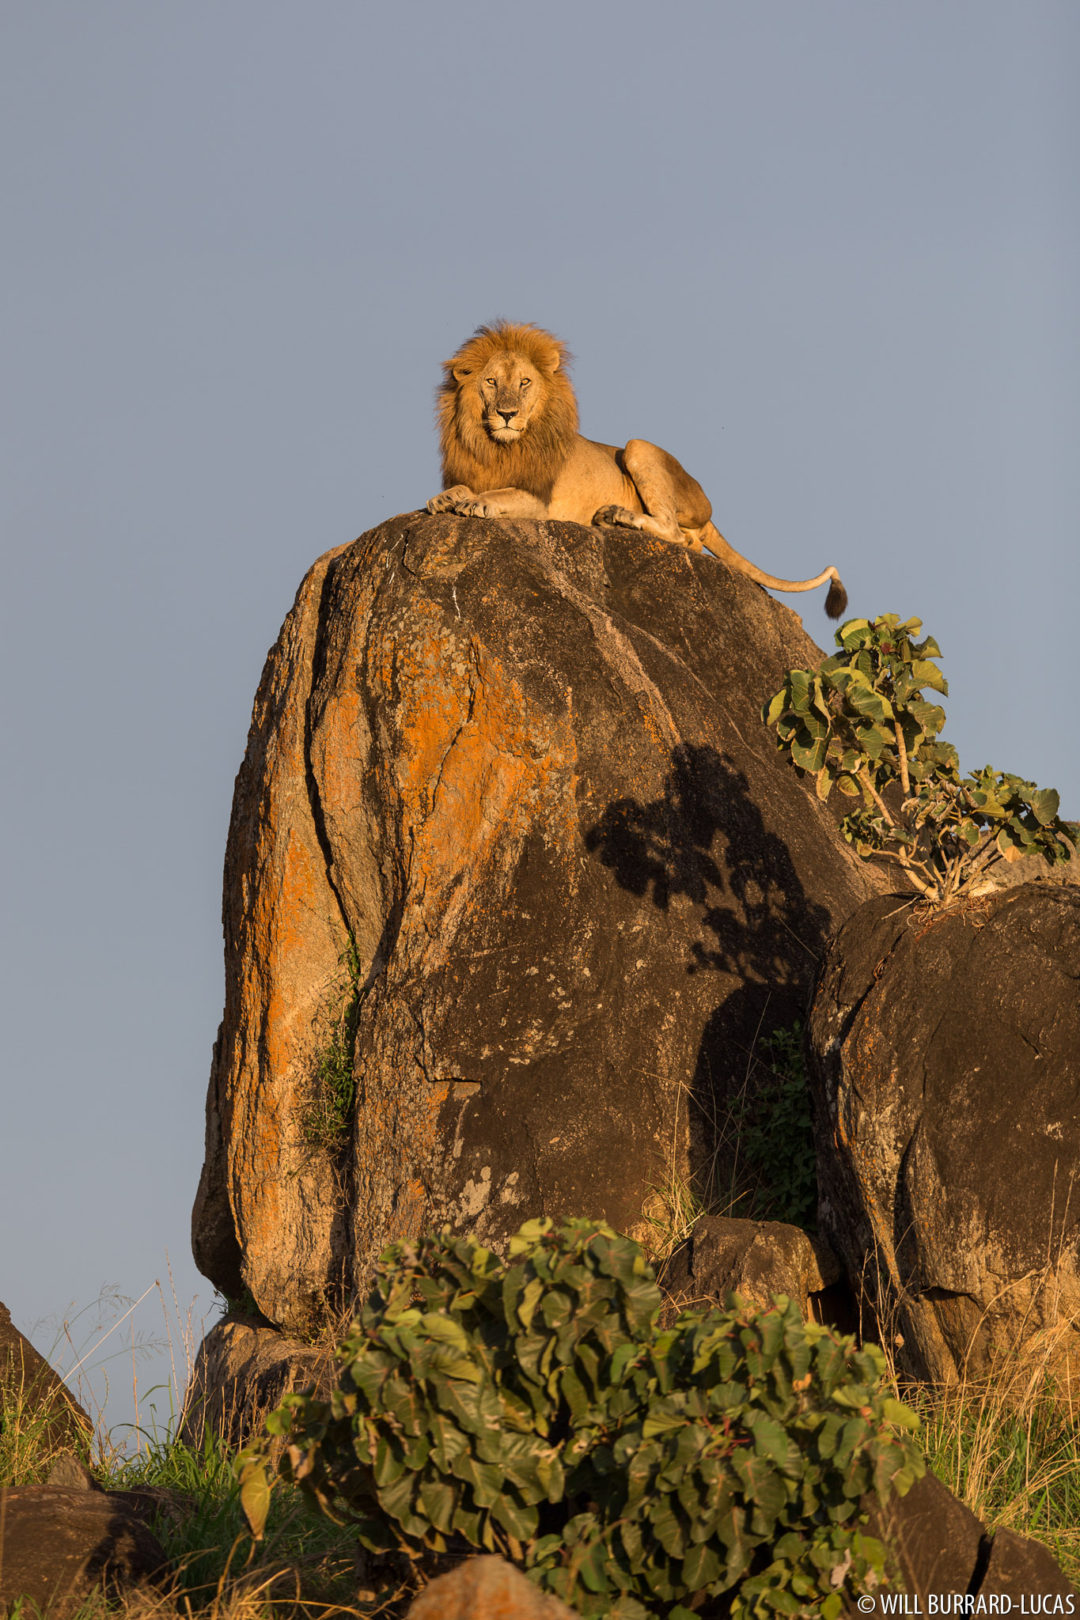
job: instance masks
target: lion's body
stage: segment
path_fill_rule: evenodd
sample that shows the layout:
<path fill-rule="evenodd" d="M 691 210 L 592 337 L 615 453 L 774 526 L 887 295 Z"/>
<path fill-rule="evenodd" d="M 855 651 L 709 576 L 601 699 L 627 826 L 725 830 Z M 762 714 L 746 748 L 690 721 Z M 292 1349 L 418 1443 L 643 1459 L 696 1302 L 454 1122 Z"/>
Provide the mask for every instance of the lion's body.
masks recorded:
<path fill-rule="evenodd" d="M 472 516 L 565 520 L 587 525 L 602 523 L 632 527 L 696 551 L 707 549 L 737 570 L 776 590 L 803 591 L 832 580 L 826 611 L 839 618 L 847 598 L 834 567 L 808 581 L 786 581 L 764 573 L 732 549 L 711 523 L 711 505 L 703 490 L 671 454 L 645 440 L 632 440 L 621 449 L 579 435 L 576 402 L 566 368 L 568 353 L 559 340 L 537 327 L 499 322 L 478 330 L 446 365 L 438 399 L 444 490 L 428 502 L 429 512 L 450 510 Z"/>

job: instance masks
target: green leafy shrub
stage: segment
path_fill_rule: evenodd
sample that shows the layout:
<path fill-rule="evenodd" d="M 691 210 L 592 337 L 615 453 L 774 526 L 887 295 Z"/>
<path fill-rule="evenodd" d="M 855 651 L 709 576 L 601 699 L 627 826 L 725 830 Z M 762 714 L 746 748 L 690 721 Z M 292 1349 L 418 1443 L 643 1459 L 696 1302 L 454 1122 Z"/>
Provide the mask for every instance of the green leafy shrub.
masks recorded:
<path fill-rule="evenodd" d="M 817 1199 L 817 1171 L 801 1021 L 796 1021 L 790 1029 L 778 1028 L 762 1043 L 765 1054 L 763 1073 L 760 1069 L 749 1092 L 737 1102 L 734 1112 L 740 1155 L 753 1180 L 749 1212 L 753 1218 L 784 1221 L 812 1231 L 816 1223 Z"/>
<path fill-rule="evenodd" d="M 917 1420 L 881 1390 L 882 1356 L 802 1320 L 786 1299 L 765 1313 L 737 1299 L 728 1310 L 684 1315 L 667 1331 L 656 1328 L 661 1295 L 637 1245 L 596 1223 L 533 1221 L 511 1241 L 509 1264 L 467 1239 L 444 1235 L 392 1246 L 383 1254 L 373 1295 L 338 1351 L 338 1385 L 328 1403 L 307 1394 L 288 1395 L 266 1425 L 285 1442 L 278 1468 L 325 1513 L 354 1521 L 366 1548 L 417 1555 L 468 1546 L 503 1553 L 585 1616 L 645 1617 L 662 1614 L 689 1620 L 691 1599 L 729 1592 L 739 1615 L 791 1614 L 810 1602 L 832 1620 L 848 1593 L 881 1574 L 883 1551 L 859 1526 L 862 1498 L 906 1489 L 923 1467 L 906 1429 Z M 241 1456 L 242 1500 L 258 1534 L 270 1494 L 265 1454 L 257 1449 Z"/>
<path fill-rule="evenodd" d="M 318 1016 L 318 1042 L 305 1095 L 302 1126 L 304 1139 L 310 1147 L 337 1152 L 344 1146 L 348 1134 L 355 1094 L 354 1064 L 356 1035 L 362 998 L 360 983 L 360 963 L 355 941 L 351 934 L 339 960 L 344 977 Z"/>
<path fill-rule="evenodd" d="M 776 730 L 779 747 L 799 770 L 814 775 L 819 799 L 826 799 L 832 787 L 862 803 L 844 819 L 840 830 L 863 858 L 882 857 L 898 861 L 913 886 L 929 900 L 943 904 L 973 888 L 996 862 L 1038 854 L 1050 865 L 1068 860 L 1077 843 L 1077 827 L 1058 818 L 1058 794 L 989 767 L 961 778 L 955 748 L 940 739 L 945 711 L 922 695 L 926 689 L 947 696 L 947 684 L 935 662 L 941 651 L 932 637 L 916 642 L 922 621 L 888 614 L 871 621 L 852 618 L 834 633 L 840 651 L 813 670 L 790 670 L 782 688 L 762 709 L 764 721 Z"/>

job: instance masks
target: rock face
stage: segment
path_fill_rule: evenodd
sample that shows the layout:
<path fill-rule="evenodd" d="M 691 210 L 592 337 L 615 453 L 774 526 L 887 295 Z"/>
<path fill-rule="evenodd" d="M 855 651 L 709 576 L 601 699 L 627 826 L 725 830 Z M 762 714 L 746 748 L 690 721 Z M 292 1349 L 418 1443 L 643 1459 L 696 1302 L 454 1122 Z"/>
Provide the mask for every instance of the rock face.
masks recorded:
<path fill-rule="evenodd" d="M 433 1580 L 415 1599 L 407 1612 L 406 1620 L 577 1620 L 577 1613 L 556 1598 L 541 1591 L 517 1568 L 500 1557 L 491 1555 L 466 1559 L 459 1567 Z"/>
<path fill-rule="evenodd" d="M 832 1320 L 823 1308 L 825 1293 L 840 1281 L 841 1265 L 826 1243 L 791 1225 L 772 1221 L 758 1221 L 705 1215 L 698 1219 L 689 1238 L 673 1255 L 659 1278 L 666 1293 L 682 1310 L 723 1303 L 728 1293 L 737 1292 L 767 1309 L 777 1293 L 794 1300 L 807 1320 Z"/>
<path fill-rule="evenodd" d="M 989 1597 L 1012 1597 L 1014 1612 L 1021 1613 L 1021 1598 L 1041 1604 L 1041 1613 L 1074 1614 L 1079 1595 L 1045 1545 L 1009 1530 L 988 1531 L 975 1515 L 934 1476 L 927 1472 L 902 1498 L 892 1497 L 884 1507 L 870 1503 L 868 1531 L 886 1544 L 890 1574 L 900 1576 L 911 1607 L 896 1611 L 913 1615 L 932 1612 L 927 1599 L 946 1593 L 965 1594 L 983 1604 L 967 1612 L 1009 1614 L 1009 1606 L 988 1604 Z"/>
<path fill-rule="evenodd" d="M 240 1447 L 288 1391 L 314 1388 L 324 1398 L 328 1398 L 334 1382 L 335 1370 L 331 1352 L 290 1340 L 273 1329 L 227 1320 L 215 1324 L 201 1342 L 185 1396 L 179 1434 L 190 1446 L 200 1446 L 206 1429 L 224 1437 L 232 1447 Z"/>
<path fill-rule="evenodd" d="M 449 1223 L 497 1244 L 531 1215 L 600 1217 L 637 1236 L 651 1190 L 704 1169 L 714 1153 L 710 1124 L 760 1036 L 798 1016 L 824 939 L 876 886 L 836 834 L 834 822 L 778 756 L 758 712 L 787 669 L 820 656 L 792 612 L 716 561 L 626 531 L 406 514 L 321 559 L 306 577 L 265 668 L 234 800 L 225 871 L 226 1004 L 209 1086 L 205 1163 L 192 1221 L 198 1266 L 231 1299 L 248 1290 L 267 1319 L 294 1331 L 365 1283 L 385 1242 Z M 346 1130 L 336 1143 L 319 1124 L 336 1111 Z"/>
<path fill-rule="evenodd" d="M 93 1425 L 89 1416 L 45 1359 L 13 1324 L 8 1308 L 0 1303 L 0 1427 L 14 1409 L 19 1415 L 17 1420 L 25 1432 L 32 1432 L 37 1443 L 47 1449 L 57 1449 L 73 1445 L 85 1452 L 93 1436 Z"/>
<path fill-rule="evenodd" d="M 1023 1369 L 1037 1356 L 1064 1366 L 1076 1352 L 1080 1309 L 1080 1188 L 1073 1184 L 1080 1158 L 1080 889 L 1031 883 L 934 917 L 895 898 L 874 898 L 843 926 L 829 953 L 816 990 L 809 1024 L 823 1232 L 844 1261 L 853 1286 L 864 1282 L 888 1334 L 902 1338 L 899 1360 L 909 1374 L 939 1382 L 1002 1369 L 1004 1357 Z"/>
<path fill-rule="evenodd" d="M 90 1595 L 103 1589 L 114 1594 L 141 1587 L 147 1592 L 168 1586 L 170 1573 L 163 1550 L 127 1497 L 136 1493 L 108 1493 L 97 1490 L 38 1485 L 0 1488 L 0 1613 L 7 1614 L 20 1598 L 31 1602 L 52 1620 L 76 1613 Z"/>

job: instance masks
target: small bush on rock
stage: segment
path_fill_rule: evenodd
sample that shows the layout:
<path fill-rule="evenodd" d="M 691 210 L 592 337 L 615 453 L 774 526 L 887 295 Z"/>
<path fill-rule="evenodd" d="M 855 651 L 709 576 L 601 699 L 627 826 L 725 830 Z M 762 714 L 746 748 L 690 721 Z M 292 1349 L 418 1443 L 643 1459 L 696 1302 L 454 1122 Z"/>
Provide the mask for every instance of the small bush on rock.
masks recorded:
<path fill-rule="evenodd" d="M 354 1521 L 366 1548 L 418 1556 L 468 1546 L 506 1554 L 541 1585 L 588 1616 L 691 1618 L 690 1602 L 727 1592 L 739 1615 L 792 1614 L 809 1604 L 832 1620 L 847 1594 L 880 1577 L 884 1551 L 859 1526 L 862 1499 L 906 1490 L 923 1466 L 907 1432 L 918 1420 L 881 1390 L 882 1356 L 802 1319 L 782 1297 L 768 1312 L 736 1300 L 727 1310 L 685 1314 L 668 1330 L 657 1329 L 661 1295 L 637 1245 L 597 1223 L 532 1221 L 511 1242 L 508 1264 L 470 1240 L 443 1234 L 386 1250 L 372 1296 L 339 1349 L 339 1383 L 328 1403 L 307 1394 L 288 1395 L 266 1425 L 284 1444 L 279 1470 L 328 1515 Z M 264 1450 L 241 1455 L 242 1497 L 254 1532 L 260 1533 L 270 1491 Z"/>
<path fill-rule="evenodd" d="M 357 1028 L 362 1000 L 360 962 L 355 940 L 351 932 L 339 960 L 342 970 L 342 980 L 334 989 L 316 1019 L 318 1045 L 313 1056 L 304 1099 L 302 1119 L 304 1139 L 309 1147 L 339 1153 L 347 1141 L 355 1094 L 354 1058 Z"/>
<path fill-rule="evenodd" d="M 733 1122 L 736 1126 L 739 1152 L 754 1180 L 749 1212 L 753 1218 L 787 1222 L 810 1232 L 815 1229 L 818 1194 L 816 1160 L 801 1020 L 786 1028 L 777 1028 L 762 1044 L 765 1056 L 756 1071 L 753 1084 L 733 1105 Z"/>
<path fill-rule="evenodd" d="M 941 651 L 932 636 L 916 642 L 922 621 L 886 614 L 874 620 L 849 619 L 834 634 L 839 651 L 814 670 L 790 670 L 783 686 L 762 709 L 763 720 L 777 732 L 778 746 L 799 770 L 814 775 L 818 797 L 825 800 L 833 788 L 862 802 L 842 821 L 841 830 L 863 858 L 889 858 L 899 863 L 916 890 L 933 903 L 946 903 L 972 889 L 995 863 L 1037 854 L 1050 865 L 1068 860 L 1077 844 L 1078 826 L 1058 818 L 1058 794 L 987 766 L 969 777 L 960 776 L 955 748 L 939 738 L 945 711 L 922 695 L 925 688 L 947 696 L 948 686 L 935 662 Z M 898 787 L 899 801 L 885 795 Z"/>

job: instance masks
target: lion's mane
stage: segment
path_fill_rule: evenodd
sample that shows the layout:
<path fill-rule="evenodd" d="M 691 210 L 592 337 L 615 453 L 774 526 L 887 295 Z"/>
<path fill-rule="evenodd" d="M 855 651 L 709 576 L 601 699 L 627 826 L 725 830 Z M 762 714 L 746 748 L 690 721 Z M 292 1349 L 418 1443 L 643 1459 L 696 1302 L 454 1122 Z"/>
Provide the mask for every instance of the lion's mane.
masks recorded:
<path fill-rule="evenodd" d="M 443 463 L 444 488 L 460 484 L 477 491 L 505 486 L 526 490 L 547 502 L 559 471 L 576 442 L 578 423 L 576 399 L 566 368 L 571 357 L 564 344 L 551 334 L 531 324 L 515 324 L 500 320 L 489 326 L 483 324 L 452 358 L 444 363 L 444 377 L 437 394 L 437 414 Z M 493 441 L 484 427 L 482 402 L 474 381 L 477 373 L 501 350 L 521 354 L 538 370 L 544 399 L 534 410 L 520 441 L 507 445 Z"/>

